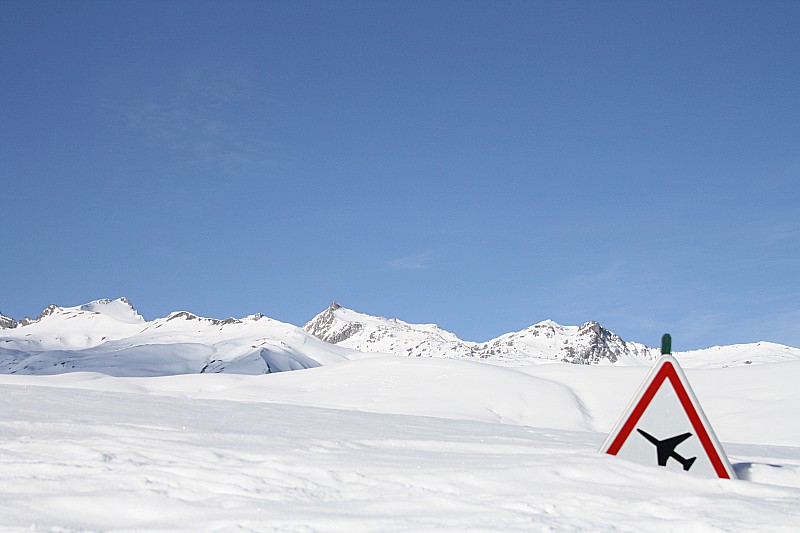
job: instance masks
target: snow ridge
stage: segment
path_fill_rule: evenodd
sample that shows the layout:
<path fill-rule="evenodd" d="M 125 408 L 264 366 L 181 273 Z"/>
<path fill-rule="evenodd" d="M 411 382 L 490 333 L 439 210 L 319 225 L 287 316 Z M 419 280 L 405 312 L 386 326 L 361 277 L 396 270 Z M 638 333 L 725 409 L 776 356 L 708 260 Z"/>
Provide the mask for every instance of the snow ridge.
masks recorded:
<path fill-rule="evenodd" d="M 143 323 L 145 320 L 138 312 L 127 298 L 122 297 L 115 300 L 103 299 L 94 301 L 84 305 L 80 306 L 80 310 L 104 314 L 123 322 L 136 323 Z"/>

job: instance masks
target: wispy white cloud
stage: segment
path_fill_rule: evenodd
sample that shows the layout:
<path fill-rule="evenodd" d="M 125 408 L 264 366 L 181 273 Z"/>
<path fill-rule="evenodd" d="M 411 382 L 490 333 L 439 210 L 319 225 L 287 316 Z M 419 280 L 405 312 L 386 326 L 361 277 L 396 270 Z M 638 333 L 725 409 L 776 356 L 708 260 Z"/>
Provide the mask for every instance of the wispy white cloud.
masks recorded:
<path fill-rule="evenodd" d="M 160 245 L 155 245 L 150 247 L 147 251 L 151 259 L 159 263 L 165 263 L 174 266 L 185 266 L 197 264 L 197 258 L 193 255 L 177 247 Z"/>
<path fill-rule="evenodd" d="M 577 302 L 587 299 L 595 299 L 604 301 L 610 305 L 625 300 L 652 299 L 657 297 L 660 289 L 663 285 L 662 276 L 670 275 L 668 266 L 629 261 L 620 259 L 592 265 L 585 270 L 566 277 L 558 284 L 559 290 L 565 299 L 571 299 Z"/>
<path fill-rule="evenodd" d="M 767 227 L 764 231 L 767 240 L 771 242 L 781 242 L 800 238 L 800 220 L 799 220 L 792 218 L 794 219 L 776 222 Z"/>
<path fill-rule="evenodd" d="M 624 274 L 624 264 L 620 261 L 614 261 L 607 264 L 598 266 L 593 270 L 580 273 L 569 277 L 564 283 L 564 288 L 571 291 L 582 292 L 599 287 L 606 287 L 611 284 L 616 285 L 622 281 Z"/>
<path fill-rule="evenodd" d="M 433 255 L 429 252 L 428 252 L 405 256 L 393 259 L 388 262 L 389 267 L 395 270 L 422 270 L 431 268 L 433 265 Z"/>
<path fill-rule="evenodd" d="M 163 147 L 170 151 L 177 164 L 189 168 L 211 169 L 221 174 L 240 174 L 257 172 L 291 164 L 292 158 L 288 147 L 269 139 L 263 124 L 257 123 L 259 113 L 264 111 L 266 106 L 274 105 L 276 100 L 258 91 L 246 76 L 234 73 L 221 74 L 198 70 L 187 74 L 171 94 L 160 94 L 158 99 L 148 98 L 117 110 L 123 115 L 127 126 L 137 132 L 145 142 Z"/>

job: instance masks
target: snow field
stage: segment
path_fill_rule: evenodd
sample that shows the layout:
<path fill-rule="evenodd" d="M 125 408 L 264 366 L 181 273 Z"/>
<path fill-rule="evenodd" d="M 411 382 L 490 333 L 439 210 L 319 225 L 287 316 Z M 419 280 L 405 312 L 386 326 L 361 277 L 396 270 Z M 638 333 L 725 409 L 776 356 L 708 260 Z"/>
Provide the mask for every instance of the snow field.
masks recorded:
<path fill-rule="evenodd" d="M 94 374 L 0 377 L 0 476 L 0 531 L 82 532 L 185 531 L 332 532 L 521 531 L 795 531 L 800 519 L 800 449 L 793 424 L 782 423 L 784 446 L 764 444 L 753 410 L 760 396 L 764 409 L 774 408 L 772 398 L 747 391 L 738 409 L 742 414 L 733 445 L 717 431 L 738 474 L 749 481 L 707 480 L 598 455 L 597 450 L 641 378 L 613 368 L 542 365 L 526 370 L 536 375 L 463 361 L 378 358 L 270 376 L 196 375 L 150 378 L 118 378 Z M 726 381 L 737 383 L 737 369 L 686 372 L 702 403 L 736 402 L 737 395 L 721 390 Z M 777 396 L 800 373 L 797 364 L 762 365 L 773 391 Z M 785 412 L 797 412 L 796 396 L 787 394 Z M 598 402 L 607 393 L 616 400 Z"/>

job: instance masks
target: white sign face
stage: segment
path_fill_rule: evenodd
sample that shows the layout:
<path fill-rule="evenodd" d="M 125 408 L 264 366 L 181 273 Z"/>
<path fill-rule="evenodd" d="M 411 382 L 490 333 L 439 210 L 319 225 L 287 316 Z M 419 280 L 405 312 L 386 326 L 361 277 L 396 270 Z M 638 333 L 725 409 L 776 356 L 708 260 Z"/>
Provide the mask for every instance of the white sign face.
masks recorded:
<path fill-rule="evenodd" d="M 704 477 L 735 479 L 735 474 L 713 432 L 676 360 L 667 354 L 657 361 L 623 415 L 604 443 L 600 451 L 642 464 L 657 466 Z"/>

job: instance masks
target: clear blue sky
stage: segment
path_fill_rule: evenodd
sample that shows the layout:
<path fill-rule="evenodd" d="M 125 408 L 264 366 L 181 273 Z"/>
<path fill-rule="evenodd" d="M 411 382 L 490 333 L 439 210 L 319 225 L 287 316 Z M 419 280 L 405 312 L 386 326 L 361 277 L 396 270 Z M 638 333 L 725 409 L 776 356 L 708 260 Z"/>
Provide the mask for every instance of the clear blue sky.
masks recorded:
<path fill-rule="evenodd" d="M 148 320 L 182 309 L 213 318 L 261 313 L 300 326 L 334 300 L 364 313 L 437 324 L 469 340 L 484 340 L 549 318 L 570 326 L 595 319 L 627 339 L 657 346 L 662 332 L 672 332 L 675 350 L 763 340 L 800 345 L 800 2 L 516 2 L 420 1 L 336 2 L 0 1 L 0 197 L 2 201 L 0 312 L 12 317 L 35 316 L 49 303 L 72 307 L 97 298 L 127 296 Z"/>

